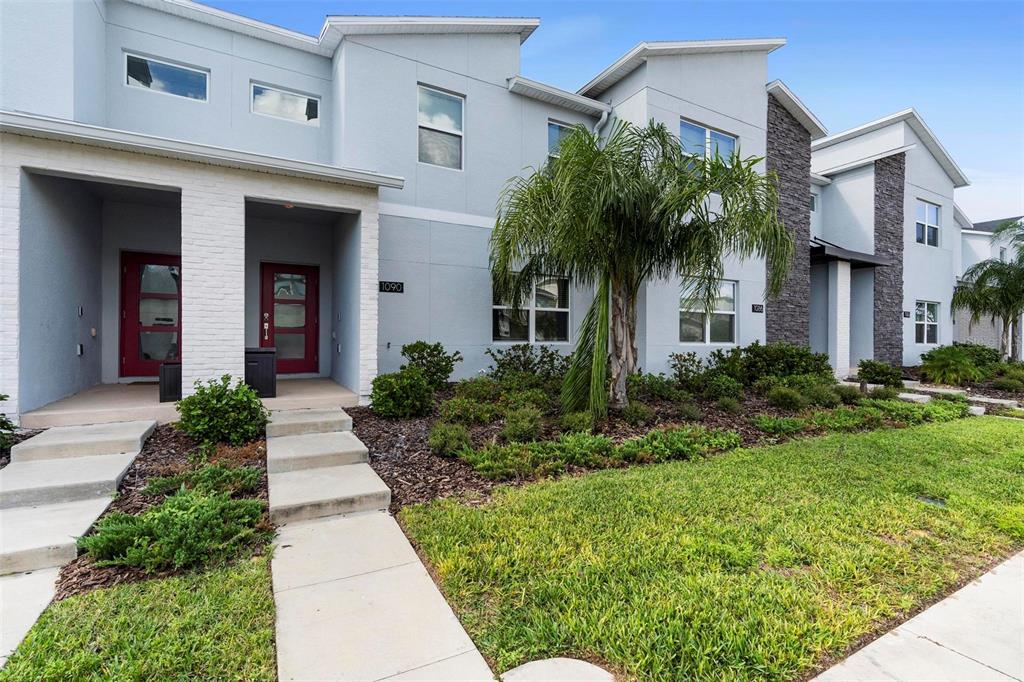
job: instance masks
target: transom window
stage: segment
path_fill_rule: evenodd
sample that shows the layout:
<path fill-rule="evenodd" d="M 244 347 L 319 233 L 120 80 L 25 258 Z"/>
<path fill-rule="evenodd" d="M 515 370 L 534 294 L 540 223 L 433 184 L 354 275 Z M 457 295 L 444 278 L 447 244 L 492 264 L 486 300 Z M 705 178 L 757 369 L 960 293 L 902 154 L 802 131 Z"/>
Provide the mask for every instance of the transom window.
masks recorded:
<path fill-rule="evenodd" d="M 558 150 L 563 140 L 571 134 L 572 128 L 567 125 L 553 121 L 548 121 L 548 158 L 558 158 L 559 155 Z"/>
<path fill-rule="evenodd" d="M 921 344 L 938 344 L 938 332 L 939 304 L 935 302 L 917 301 L 915 312 L 915 342 Z"/>
<path fill-rule="evenodd" d="M 509 302 L 501 299 L 495 294 L 492 314 L 492 339 L 496 342 L 561 343 L 569 342 L 569 278 L 554 276 L 547 276 L 536 279 L 530 298 L 518 311 L 513 310 Z"/>
<path fill-rule="evenodd" d="M 737 138 L 732 135 L 712 129 L 698 123 L 682 119 L 680 125 L 680 138 L 682 146 L 684 152 L 702 157 L 717 155 L 727 160 L 737 148 Z"/>
<path fill-rule="evenodd" d="M 713 311 L 709 314 L 705 312 L 702 302 L 693 300 L 692 284 L 684 284 L 684 291 L 680 299 L 679 318 L 679 339 L 681 343 L 735 343 L 736 333 L 736 283 L 731 281 L 722 281 L 719 286 L 719 291 L 714 302 Z"/>
<path fill-rule="evenodd" d="M 131 87 L 136 87 L 196 101 L 208 101 L 208 72 L 152 58 L 125 53 L 125 84 Z"/>
<path fill-rule="evenodd" d="M 463 166 L 463 155 L 464 143 L 463 130 L 464 98 L 459 96 L 421 85 L 418 89 L 418 158 L 420 162 L 452 169 L 461 170 Z"/>
<path fill-rule="evenodd" d="M 313 126 L 319 126 L 319 98 L 305 95 L 253 82 L 251 86 L 251 112 Z"/>
<path fill-rule="evenodd" d="M 939 240 L 940 206 L 918 199 L 916 209 L 916 242 L 930 246 L 938 246 Z"/>

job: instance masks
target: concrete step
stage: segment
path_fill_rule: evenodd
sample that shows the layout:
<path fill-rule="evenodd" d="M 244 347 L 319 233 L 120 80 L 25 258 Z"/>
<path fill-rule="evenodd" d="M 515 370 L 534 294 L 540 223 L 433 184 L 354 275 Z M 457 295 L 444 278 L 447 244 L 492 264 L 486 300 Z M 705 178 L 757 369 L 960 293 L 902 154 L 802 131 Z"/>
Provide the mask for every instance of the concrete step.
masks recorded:
<path fill-rule="evenodd" d="M 912 393 L 900 393 L 898 396 L 899 399 L 904 401 L 918 403 L 927 403 L 932 400 L 931 396 L 927 395 Z"/>
<path fill-rule="evenodd" d="M 135 458 L 136 454 L 119 454 L 19 462 L 13 462 L 0 471 L 0 509 L 50 504 L 83 500 L 114 495 L 121 479 Z"/>
<path fill-rule="evenodd" d="M 352 464 L 271 474 L 268 481 L 270 514 L 272 522 L 279 525 L 291 522 L 334 515 L 387 509 L 390 502 L 390 490 L 367 463 Z"/>
<path fill-rule="evenodd" d="M 352 427 L 352 419 L 341 408 L 328 408 L 324 409 L 311 409 L 272 411 L 270 421 L 265 429 L 267 438 L 314 433 L 324 433 L 340 431 L 350 431 Z"/>
<path fill-rule="evenodd" d="M 71 458 L 113 454 L 137 454 L 141 449 L 143 444 L 156 426 L 156 420 L 145 420 L 81 426 L 68 426 L 51 428 L 14 446 L 11 451 L 11 463 L 51 459 Z"/>
<path fill-rule="evenodd" d="M 969 414 L 976 416 L 983 416 L 986 412 L 986 407 L 973 405 L 968 407 Z"/>
<path fill-rule="evenodd" d="M 61 566 L 73 560 L 77 556 L 76 540 L 87 531 L 97 517 L 104 511 L 111 501 L 110 496 L 93 499 L 49 505 L 0 509 L 0 575 L 9 574 Z"/>
<path fill-rule="evenodd" d="M 279 473 L 307 469 L 353 464 L 368 461 L 368 448 L 350 431 L 332 432 L 272 437 L 267 439 L 267 461 L 268 473 Z"/>
<path fill-rule="evenodd" d="M 5 663 L 40 615 L 54 597 L 59 573 L 59 568 L 50 568 L 42 570 L 0 577 L 0 667 Z"/>
<path fill-rule="evenodd" d="M 968 400 L 973 403 L 977 403 L 983 405 L 995 406 L 1013 408 L 1019 407 L 1018 400 L 994 398 L 984 396 L 968 395 Z"/>

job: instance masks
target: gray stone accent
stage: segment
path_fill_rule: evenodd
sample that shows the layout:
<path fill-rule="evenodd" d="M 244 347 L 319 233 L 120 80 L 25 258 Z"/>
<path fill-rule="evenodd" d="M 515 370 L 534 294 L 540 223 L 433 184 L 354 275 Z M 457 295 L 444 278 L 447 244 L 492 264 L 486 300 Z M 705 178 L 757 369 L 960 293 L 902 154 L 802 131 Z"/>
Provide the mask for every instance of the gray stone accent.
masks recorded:
<path fill-rule="evenodd" d="M 809 257 L 810 221 L 809 197 L 810 193 L 810 133 L 770 94 L 768 98 L 766 167 L 768 171 L 776 173 L 779 198 L 779 217 L 793 236 L 795 244 L 795 254 L 787 279 L 779 296 L 768 301 L 766 307 L 766 335 L 768 343 L 782 341 L 805 346 L 809 345 L 810 264 Z"/>
<path fill-rule="evenodd" d="M 874 359 L 896 366 L 902 365 L 903 349 L 903 291 L 905 154 L 901 153 L 874 161 L 874 253 L 890 260 L 891 265 L 874 269 Z"/>

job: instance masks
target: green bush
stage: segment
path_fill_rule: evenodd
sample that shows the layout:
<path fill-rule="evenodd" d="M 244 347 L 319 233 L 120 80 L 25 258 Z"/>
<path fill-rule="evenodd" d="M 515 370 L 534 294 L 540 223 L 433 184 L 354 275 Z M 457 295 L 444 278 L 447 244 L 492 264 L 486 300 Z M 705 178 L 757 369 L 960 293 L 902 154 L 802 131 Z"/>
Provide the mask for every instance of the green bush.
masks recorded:
<path fill-rule="evenodd" d="M 5 413 L 0 413 L 0 452 L 7 452 L 11 447 L 13 439 L 12 436 L 16 428 L 13 422 L 7 417 Z M 6 400 L 10 397 L 4 394 L 0 394 L 0 403 Z"/>
<path fill-rule="evenodd" d="M 768 375 L 758 378 L 752 385 L 752 389 L 757 395 L 765 396 L 775 387 L 781 384 L 782 382 L 779 377 L 772 375 Z"/>
<path fill-rule="evenodd" d="M 254 440 L 263 436 L 269 413 L 254 390 L 240 380 L 232 387 L 230 375 L 223 375 L 220 380 L 209 380 L 205 385 L 196 380 L 193 394 L 178 401 L 176 406 L 180 416 L 178 428 L 201 442 L 238 445 Z"/>
<path fill-rule="evenodd" d="M 442 343 L 431 344 L 421 340 L 402 346 L 401 353 L 408 361 L 402 368 L 414 367 L 420 369 L 432 390 L 438 390 L 445 387 L 456 363 L 461 362 L 463 358 L 460 352 L 456 351 L 450 354 L 446 353 Z"/>
<path fill-rule="evenodd" d="M 780 379 L 780 384 L 801 392 L 804 392 L 815 389 L 820 388 L 832 389 L 837 383 L 834 375 L 806 374 L 796 374 Z"/>
<path fill-rule="evenodd" d="M 525 406 L 509 410 L 505 416 L 505 424 L 501 432 L 502 437 L 506 440 L 512 442 L 523 442 L 534 441 L 539 437 L 542 427 L 542 415 L 539 409 L 532 406 Z"/>
<path fill-rule="evenodd" d="M 974 364 L 967 352 L 956 346 L 943 346 L 922 354 L 921 374 L 928 381 L 941 384 L 958 385 L 968 382 L 980 381 L 984 375 Z"/>
<path fill-rule="evenodd" d="M 809 420 L 816 426 L 824 430 L 846 432 L 868 429 L 880 428 L 884 423 L 882 412 L 876 408 L 867 406 L 859 407 L 845 407 L 833 410 L 815 412 Z"/>
<path fill-rule="evenodd" d="M 791 436 L 805 429 L 807 423 L 801 419 L 793 417 L 776 417 L 765 415 L 760 415 L 752 419 L 752 423 L 760 430 L 770 435 L 777 436 Z"/>
<path fill-rule="evenodd" d="M 842 402 L 840 397 L 833 387 L 818 384 L 807 387 L 802 393 L 807 402 L 811 405 L 828 408 L 837 407 Z"/>
<path fill-rule="evenodd" d="M 230 467 L 220 463 L 205 465 L 197 469 L 173 476 L 155 477 L 148 480 L 147 485 L 141 492 L 145 495 L 163 495 L 175 492 L 183 488 L 205 494 L 225 493 L 234 494 L 253 492 L 259 485 L 263 471 L 257 467 L 244 466 L 238 467 Z"/>
<path fill-rule="evenodd" d="M 856 405 L 860 403 L 864 396 L 857 387 L 842 385 L 834 387 L 835 394 L 839 397 L 841 402 L 846 405 Z"/>
<path fill-rule="evenodd" d="M 527 344 L 517 344 L 501 349 L 489 349 L 485 352 L 493 361 L 490 371 L 492 377 L 502 383 L 509 374 L 516 373 L 535 376 L 543 384 L 551 381 L 560 382 L 567 372 L 572 359 L 547 346 Z"/>
<path fill-rule="evenodd" d="M 456 383 L 454 387 L 456 397 L 466 398 L 482 402 L 494 402 L 500 397 L 501 391 L 501 386 L 497 381 L 489 377 L 481 376 L 462 380 Z"/>
<path fill-rule="evenodd" d="M 869 383 L 898 388 L 903 387 L 902 370 L 886 363 L 869 359 L 863 359 L 858 363 L 857 378 L 861 381 Z"/>
<path fill-rule="evenodd" d="M 995 379 L 992 383 L 992 387 L 999 390 L 1011 392 L 1024 392 L 1024 381 L 1019 380 L 1008 376 L 1004 376 Z"/>
<path fill-rule="evenodd" d="M 927 403 L 910 403 L 898 400 L 889 400 L 869 399 L 862 402 L 861 409 L 866 407 L 875 408 L 880 411 L 887 420 L 904 425 L 912 425 L 927 422 L 942 422 L 965 417 L 969 414 L 967 404 L 948 401 L 935 401 Z"/>
<path fill-rule="evenodd" d="M 833 377 L 833 371 L 829 363 L 827 354 L 811 352 L 810 347 L 779 342 L 763 345 L 756 341 L 742 349 L 742 377 L 737 377 L 749 386 L 762 377 L 773 375 L 783 378 L 791 376 L 812 374 L 824 377 Z"/>
<path fill-rule="evenodd" d="M 445 422 L 469 425 L 474 424 L 486 424 L 495 420 L 499 415 L 499 410 L 494 404 L 480 402 L 467 398 L 456 397 L 442 402 L 439 407 L 439 418 Z"/>
<path fill-rule="evenodd" d="M 588 433 L 592 431 L 594 427 L 594 419 L 592 414 L 588 411 L 583 411 L 564 414 L 559 418 L 559 427 L 562 431 L 570 433 L 584 432 Z"/>
<path fill-rule="evenodd" d="M 531 406 L 543 411 L 550 409 L 552 400 L 548 394 L 542 389 L 530 389 L 519 391 L 506 393 L 502 395 L 499 404 L 505 411 L 527 406 Z"/>
<path fill-rule="evenodd" d="M 373 412 L 382 417 L 391 419 L 417 417 L 428 414 L 432 406 L 433 398 L 431 389 L 422 371 L 418 368 L 408 367 L 397 372 L 379 375 L 372 381 L 371 408 Z"/>
<path fill-rule="evenodd" d="M 954 342 L 953 346 L 962 350 L 971 360 L 974 365 L 984 372 L 1000 364 L 1001 360 L 1001 355 L 998 349 L 993 348 L 979 344 Z"/>
<path fill-rule="evenodd" d="M 1000 376 L 1013 379 L 1024 382 L 1024 365 L 1009 363 L 1000 363 L 991 367 L 992 374 L 996 376 Z"/>
<path fill-rule="evenodd" d="M 740 401 L 733 397 L 726 396 L 718 399 L 716 403 L 717 406 L 720 410 L 731 413 L 739 413 L 742 407 Z"/>
<path fill-rule="evenodd" d="M 705 398 L 712 400 L 718 400 L 725 398 L 740 399 L 743 394 L 743 385 L 737 380 L 726 374 L 720 374 L 714 376 L 708 381 L 704 391 Z"/>
<path fill-rule="evenodd" d="M 622 419 L 632 426 L 637 427 L 649 423 L 653 418 L 653 414 L 648 406 L 639 402 L 631 402 L 622 410 L 621 415 Z"/>
<path fill-rule="evenodd" d="M 743 384 L 746 384 L 746 371 L 743 354 L 743 349 L 739 347 L 734 347 L 727 349 L 716 349 L 708 357 L 708 369 L 704 378 L 705 383 L 717 376 L 725 375 Z"/>
<path fill-rule="evenodd" d="M 440 456 L 455 456 L 460 452 L 472 446 L 470 435 L 466 427 L 461 424 L 438 422 L 433 425 L 428 436 L 428 444 L 433 453 Z"/>
<path fill-rule="evenodd" d="M 683 389 L 692 392 L 701 392 L 705 376 L 706 368 L 702 359 L 694 351 L 680 354 L 670 354 L 669 362 L 676 384 Z"/>
<path fill-rule="evenodd" d="M 742 441 L 738 433 L 716 429 L 707 429 L 697 426 L 652 431 L 644 436 L 623 441 L 615 450 L 615 457 L 625 462 L 658 462 L 682 459 L 689 459 L 714 452 L 738 448 Z"/>
<path fill-rule="evenodd" d="M 932 396 L 932 400 L 942 400 L 956 403 L 969 404 L 969 401 L 966 395 L 958 393 L 938 393 L 933 395 Z"/>
<path fill-rule="evenodd" d="M 784 386 L 777 386 L 770 390 L 767 396 L 767 402 L 772 406 L 781 409 L 791 411 L 798 411 L 806 407 L 807 401 L 801 393 L 794 389 Z"/>
<path fill-rule="evenodd" d="M 252 499 L 233 500 L 227 493 L 208 495 L 195 491 L 183 491 L 169 497 L 159 504 L 135 516 L 117 512 L 108 513 L 96 523 L 94 533 L 78 539 L 78 546 L 96 559 L 99 565 L 122 565 L 138 567 L 149 572 L 213 564 L 232 558 L 254 540 L 267 541 L 271 534 L 256 529 L 263 512 L 263 502 Z"/>
<path fill-rule="evenodd" d="M 557 441 L 558 450 L 562 461 L 567 465 L 589 467 L 607 466 L 615 448 L 613 441 L 605 436 L 577 432 L 564 435 Z"/>
<path fill-rule="evenodd" d="M 686 402 L 679 405 L 678 410 L 679 418 L 685 421 L 700 421 L 703 416 L 701 409 L 696 403 L 690 402 Z"/>
<path fill-rule="evenodd" d="M 894 388 L 881 386 L 873 389 L 870 389 L 867 393 L 867 397 L 872 399 L 891 400 L 899 399 L 898 398 L 900 391 Z"/>
<path fill-rule="evenodd" d="M 680 401 L 685 398 L 686 392 L 679 388 L 674 379 L 667 377 L 663 374 L 634 374 L 627 377 L 627 395 L 630 400 L 635 400 L 646 402 L 653 400 Z"/>

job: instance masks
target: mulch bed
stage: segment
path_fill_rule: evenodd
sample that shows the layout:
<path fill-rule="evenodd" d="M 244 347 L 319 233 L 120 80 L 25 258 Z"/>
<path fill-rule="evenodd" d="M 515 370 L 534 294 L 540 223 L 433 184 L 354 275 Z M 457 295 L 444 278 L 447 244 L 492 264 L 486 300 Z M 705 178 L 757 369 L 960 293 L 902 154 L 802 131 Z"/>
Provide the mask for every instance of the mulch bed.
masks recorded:
<path fill-rule="evenodd" d="M 42 430 L 24 429 L 18 429 L 10 436 L 10 447 L 11 447 L 40 433 Z M 0 470 L 10 463 L 10 448 L 2 448 L 0 451 Z"/>
<path fill-rule="evenodd" d="M 102 516 L 116 511 L 136 515 L 162 502 L 165 496 L 141 494 L 150 478 L 175 475 L 193 468 L 189 458 L 198 454 L 199 447 L 197 442 L 171 425 L 159 425 L 147 441 L 120 483 L 117 495 Z M 55 601 L 95 589 L 178 574 L 182 571 L 169 571 L 157 573 L 148 573 L 139 568 L 124 566 L 98 566 L 88 555 L 82 554 L 61 569 L 56 589 Z M 257 495 L 250 495 L 267 501 L 266 447 L 263 439 L 243 446 L 234 447 L 221 445 L 209 459 L 209 463 L 220 462 L 234 466 L 254 466 L 264 469 Z"/>

